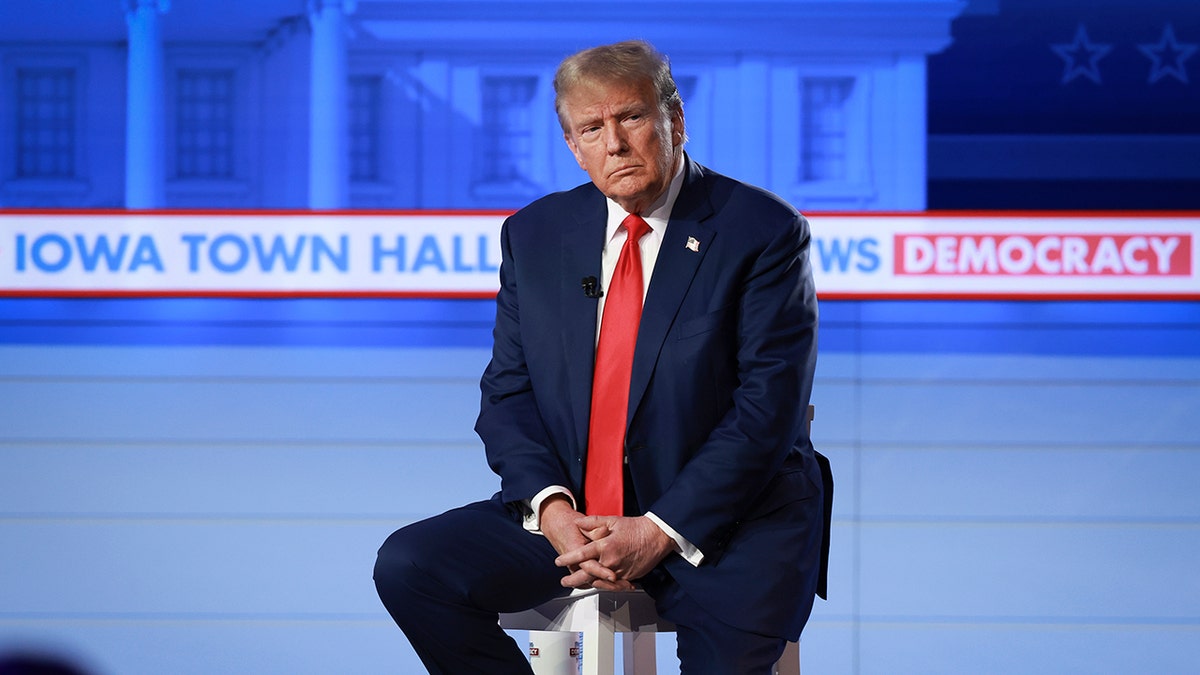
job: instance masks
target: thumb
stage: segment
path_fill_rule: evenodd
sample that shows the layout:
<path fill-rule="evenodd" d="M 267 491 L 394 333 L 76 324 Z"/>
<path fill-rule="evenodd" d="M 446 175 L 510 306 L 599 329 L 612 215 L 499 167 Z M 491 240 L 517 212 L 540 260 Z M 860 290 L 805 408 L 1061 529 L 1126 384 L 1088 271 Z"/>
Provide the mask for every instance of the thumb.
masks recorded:
<path fill-rule="evenodd" d="M 610 527 L 615 518 L 609 516 L 587 515 L 580 518 L 576 521 L 576 525 L 582 530 L 593 530 L 602 527 Z"/>
<path fill-rule="evenodd" d="M 583 530 L 583 534 L 591 541 L 597 541 L 611 534 L 611 530 L 605 525 L 600 526 L 592 529 Z"/>

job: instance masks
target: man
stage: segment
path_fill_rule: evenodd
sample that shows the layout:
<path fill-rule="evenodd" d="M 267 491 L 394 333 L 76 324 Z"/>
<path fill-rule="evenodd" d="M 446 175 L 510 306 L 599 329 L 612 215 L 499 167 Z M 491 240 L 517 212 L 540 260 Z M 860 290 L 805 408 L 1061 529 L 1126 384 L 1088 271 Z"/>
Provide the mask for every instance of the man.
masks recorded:
<path fill-rule="evenodd" d="M 823 479 L 805 424 L 816 356 L 817 309 L 808 256 L 810 233 L 805 219 L 775 196 L 704 169 L 686 156 L 683 106 L 665 58 L 641 41 L 587 49 L 563 61 L 555 77 L 556 106 L 566 143 L 592 182 L 536 201 L 505 221 L 492 361 L 482 377 L 482 406 L 476 427 L 502 488 L 494 497 L 403 528 L 392 535 L 380 550 L 374 576 L 381 598 L 431 673 L 529 673 L 522 650 L 497 627 L 497 613 L 525 610 L 574 588 L 629 589 L 641 585 L 654 599 L 661 615 L 676 623 L 682 673 L 768 673 L 789 639 L 797 639 L 811 611 L 827 542 Z"/>

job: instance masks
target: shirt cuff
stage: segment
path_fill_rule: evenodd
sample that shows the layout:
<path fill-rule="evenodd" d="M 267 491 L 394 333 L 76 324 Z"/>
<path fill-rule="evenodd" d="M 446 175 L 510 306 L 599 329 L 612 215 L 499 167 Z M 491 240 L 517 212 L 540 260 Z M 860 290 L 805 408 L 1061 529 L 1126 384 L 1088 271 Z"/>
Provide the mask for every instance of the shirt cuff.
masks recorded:
<path fill-rule="evenodd" d="M 577 507 L 573 494 L 565 487 L 556 485 L 547 487 L 525 502 L 526 508 L 523 523 L 524 529 L 533 533 L 542 534 L 540 528 L 540 508 L 544 501 L 552 495 L 563 494 L 570 500 L 572 507 Z"/>
<path fill-rule="evenodd" d="M 645 515 L 669 537 L 677 544 L 679 555 L 696 568 L 698 567 L 704 559 L 703 553 L 689 541 L 660 519 L 657 515 L 652 512 L 647 512 Z"/>

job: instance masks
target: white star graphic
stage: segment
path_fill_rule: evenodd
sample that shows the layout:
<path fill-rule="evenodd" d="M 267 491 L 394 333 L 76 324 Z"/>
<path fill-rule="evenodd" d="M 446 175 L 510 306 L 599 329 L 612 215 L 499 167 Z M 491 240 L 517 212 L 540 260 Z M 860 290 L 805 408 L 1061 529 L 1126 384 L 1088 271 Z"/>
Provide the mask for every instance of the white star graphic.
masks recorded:
<path fill-rule="evenodd" d="M 1064 60 L 1065 65 L 1061 83 L 1066 84 L 1080 76 L 1085 77 L 1100 85 L 1101 79 L 1097 63 L 1111 50 L 1112 46 L 1108 44 L 1092 44 L 1082 23 L 1078 28 L 1072 43 L 1051 45 L 1051 49 Z"/>
<path fill-rule="evenodd" d="M 1167 22 L 1160 40 L 1157 44 L 1139 44 L 1138 49 L 1154 62 L 1147 82 L 1152 84 L 1167 76 L 1173 77 L 1185 84 L 1189 82 L 1184 62 L 1196 52 L 1200 45 L 1188 43 L 1181 43 L 1177 42 L 1172 25 Z"/>

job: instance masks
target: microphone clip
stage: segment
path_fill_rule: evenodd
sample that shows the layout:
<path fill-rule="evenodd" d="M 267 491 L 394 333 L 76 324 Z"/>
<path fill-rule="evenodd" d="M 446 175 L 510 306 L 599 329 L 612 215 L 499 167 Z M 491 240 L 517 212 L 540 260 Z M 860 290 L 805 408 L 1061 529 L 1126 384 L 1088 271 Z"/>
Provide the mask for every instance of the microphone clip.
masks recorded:
<path fill-rule="evenodd" d="M 600 290 L 598 281 L 595 276 L 587 276 L 582 278 L 581 284 L 585 297 L 592 299 L 598 299 L 603 295 L 603 291 Z"/>

